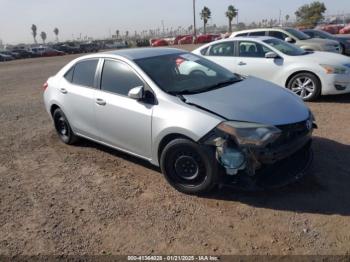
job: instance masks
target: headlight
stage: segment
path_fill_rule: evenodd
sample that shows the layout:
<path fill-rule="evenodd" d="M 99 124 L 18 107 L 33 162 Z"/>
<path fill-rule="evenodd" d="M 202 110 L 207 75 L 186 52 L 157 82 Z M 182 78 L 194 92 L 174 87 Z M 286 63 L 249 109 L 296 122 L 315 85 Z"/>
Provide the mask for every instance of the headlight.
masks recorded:
<path fill-rule="evenodd" d="M 346 68 L 342 66 L 337 66 L 321 64 L 320 66 L 324 68 L 327 74 L 345 74 L 347 72 L 347 68 Z"/>
<path fill-rule="evenodd" d="M 277 127 L 253 123 L 229 121 L 227 122 L 223 122 L 218 125 L 217 128 L 222 131 L 232 136 L 233 138 L 239 145 L 244 146 L 262 147 L 276 140 L 280 136 L 281 132 Z"/>

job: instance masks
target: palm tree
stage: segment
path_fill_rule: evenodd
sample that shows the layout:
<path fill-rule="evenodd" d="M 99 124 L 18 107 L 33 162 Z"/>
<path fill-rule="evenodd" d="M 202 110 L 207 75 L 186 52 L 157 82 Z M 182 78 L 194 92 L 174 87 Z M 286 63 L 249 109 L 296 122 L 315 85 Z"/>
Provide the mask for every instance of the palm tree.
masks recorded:
<path fill-rule="evenodd" d="M 225 14 L 229 21 L 229 32 L 232 32 L 232 21 L 237 15 L 237 10 L 233 7 L 235 6 L 231 5 L 228 8 L 228 9 Z"/>
<path fill-rule="evenodd" d="M 45 43 L 45 39 L 46 41 L 47 36 L 46 32 L 42 31 L 44 32 L 41 32 L 40 36 L 42 39 L 44 45 Z"/>
<path fill-rule="evenodd" d="M 208 22 L 208 21 L 211 17 L 211 12 L 209 8 L 205 6 L 202 11 L 201 10 L 200 16 L 203 21 L 204 25 L 204 34 L 206 34 L 206 26 Z"/>
<path fill-rule="evenodd" d="M 58 36 L 59 34 L 59 29 L 57 27 L 53 30 L 55 31 L 53 31 L 56 36 L 56 41 L 59 42 Z"/>
<path fill-rule="evenodd" d="M 36 44 L 37 42 L 36 38 L 37 34 L 37 26 L 34 24 L 33 23 L 31 27 L 32 33 L 32 35 L 34 39 L 34 43 Z"/>
<path fill-rule="evenodd" d="M 290 17 L 288 14 L 285 16 L 286 24 L 287 24 Z"/>

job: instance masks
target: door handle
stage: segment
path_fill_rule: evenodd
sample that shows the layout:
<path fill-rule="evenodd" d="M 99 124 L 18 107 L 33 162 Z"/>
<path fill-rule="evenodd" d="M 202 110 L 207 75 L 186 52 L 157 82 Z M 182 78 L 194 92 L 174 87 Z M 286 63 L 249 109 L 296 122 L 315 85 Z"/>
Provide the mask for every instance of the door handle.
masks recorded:
<path fill-rule="evenodd" d="M 241 62 L 238 63 L 239 67 L 240 66 L 246 65 L 246 63 L 241 61 Z"/>
<path fill-rule="evenodd" d="M 69 92 L 64 88 L 60 88 L 60 92 L 64 94 L 67 94 Z"/>
<path fill-rule="evenodd" d="M 96 100 L 96 104 L 103 106 L 106 105 L 106 101 L 102 99 L 98 98 Z"/>

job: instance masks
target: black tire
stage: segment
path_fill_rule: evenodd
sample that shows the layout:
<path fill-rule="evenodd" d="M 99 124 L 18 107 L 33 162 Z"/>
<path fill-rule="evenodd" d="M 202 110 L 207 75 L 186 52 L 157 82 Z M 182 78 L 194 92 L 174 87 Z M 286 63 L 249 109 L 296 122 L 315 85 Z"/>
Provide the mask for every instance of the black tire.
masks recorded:
<path fill-rule="evenodd" d="M 321 87 L 322 89 L 321 83 L 317 76 L 311 73 L 306 72 L 302 72 L 295 75 L 289 80 L 287 84 L 287 88 L 300 97 L 305 101 L 313 101 L 317 99 L 321 94 Z M 309 82 L 309 84 L 304 86 L 302 85 L 307 83 L 305 82 Z"/>
<path fill-rule="evenodd" d="M 180 138 L 174 140 L 167 144 L 161 154 L 160 163 L 161 170 L 169 184 L 179 191 L 188 194 L 199 194 L 208 192 L 218 183 L 219 171 L 218 164 L 215 155 L 214 149 L 198 144 L 187 139 Z"/>
<path fill-rule="evenodd" d="M 62 110 L 58 108 L 54 111 L 53 115 L 54 125 L 57 133 L 60 139 L 66 144 L 71 145 L 77 142 L 78 138 L 73 132 L 67 119 L 65 115 Z"/>

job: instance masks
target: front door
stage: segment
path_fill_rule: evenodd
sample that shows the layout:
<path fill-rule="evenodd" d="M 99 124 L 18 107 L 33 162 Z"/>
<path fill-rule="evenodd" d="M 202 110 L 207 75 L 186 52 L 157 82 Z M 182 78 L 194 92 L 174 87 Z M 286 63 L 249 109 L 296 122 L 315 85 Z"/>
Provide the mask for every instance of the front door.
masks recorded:
<path fill-rule="evenodd" d="M 99 140 L 110 145 L 133 154 L 146 158 L 151 158 L 151 147 L 152 143 L 151 130 L 151 121 L 153 108 L 153 104 L 150 104 L 140 101 L 128 97 L 128 93 L 133 87 L 145 86 L 145 84 L 133 69 L 127 64 L 121 61 L 105 59 L 101 73 L 100 90 L 96 93 L 95 100 L 95 110 L 97 127 L 99 130 Z"/>

